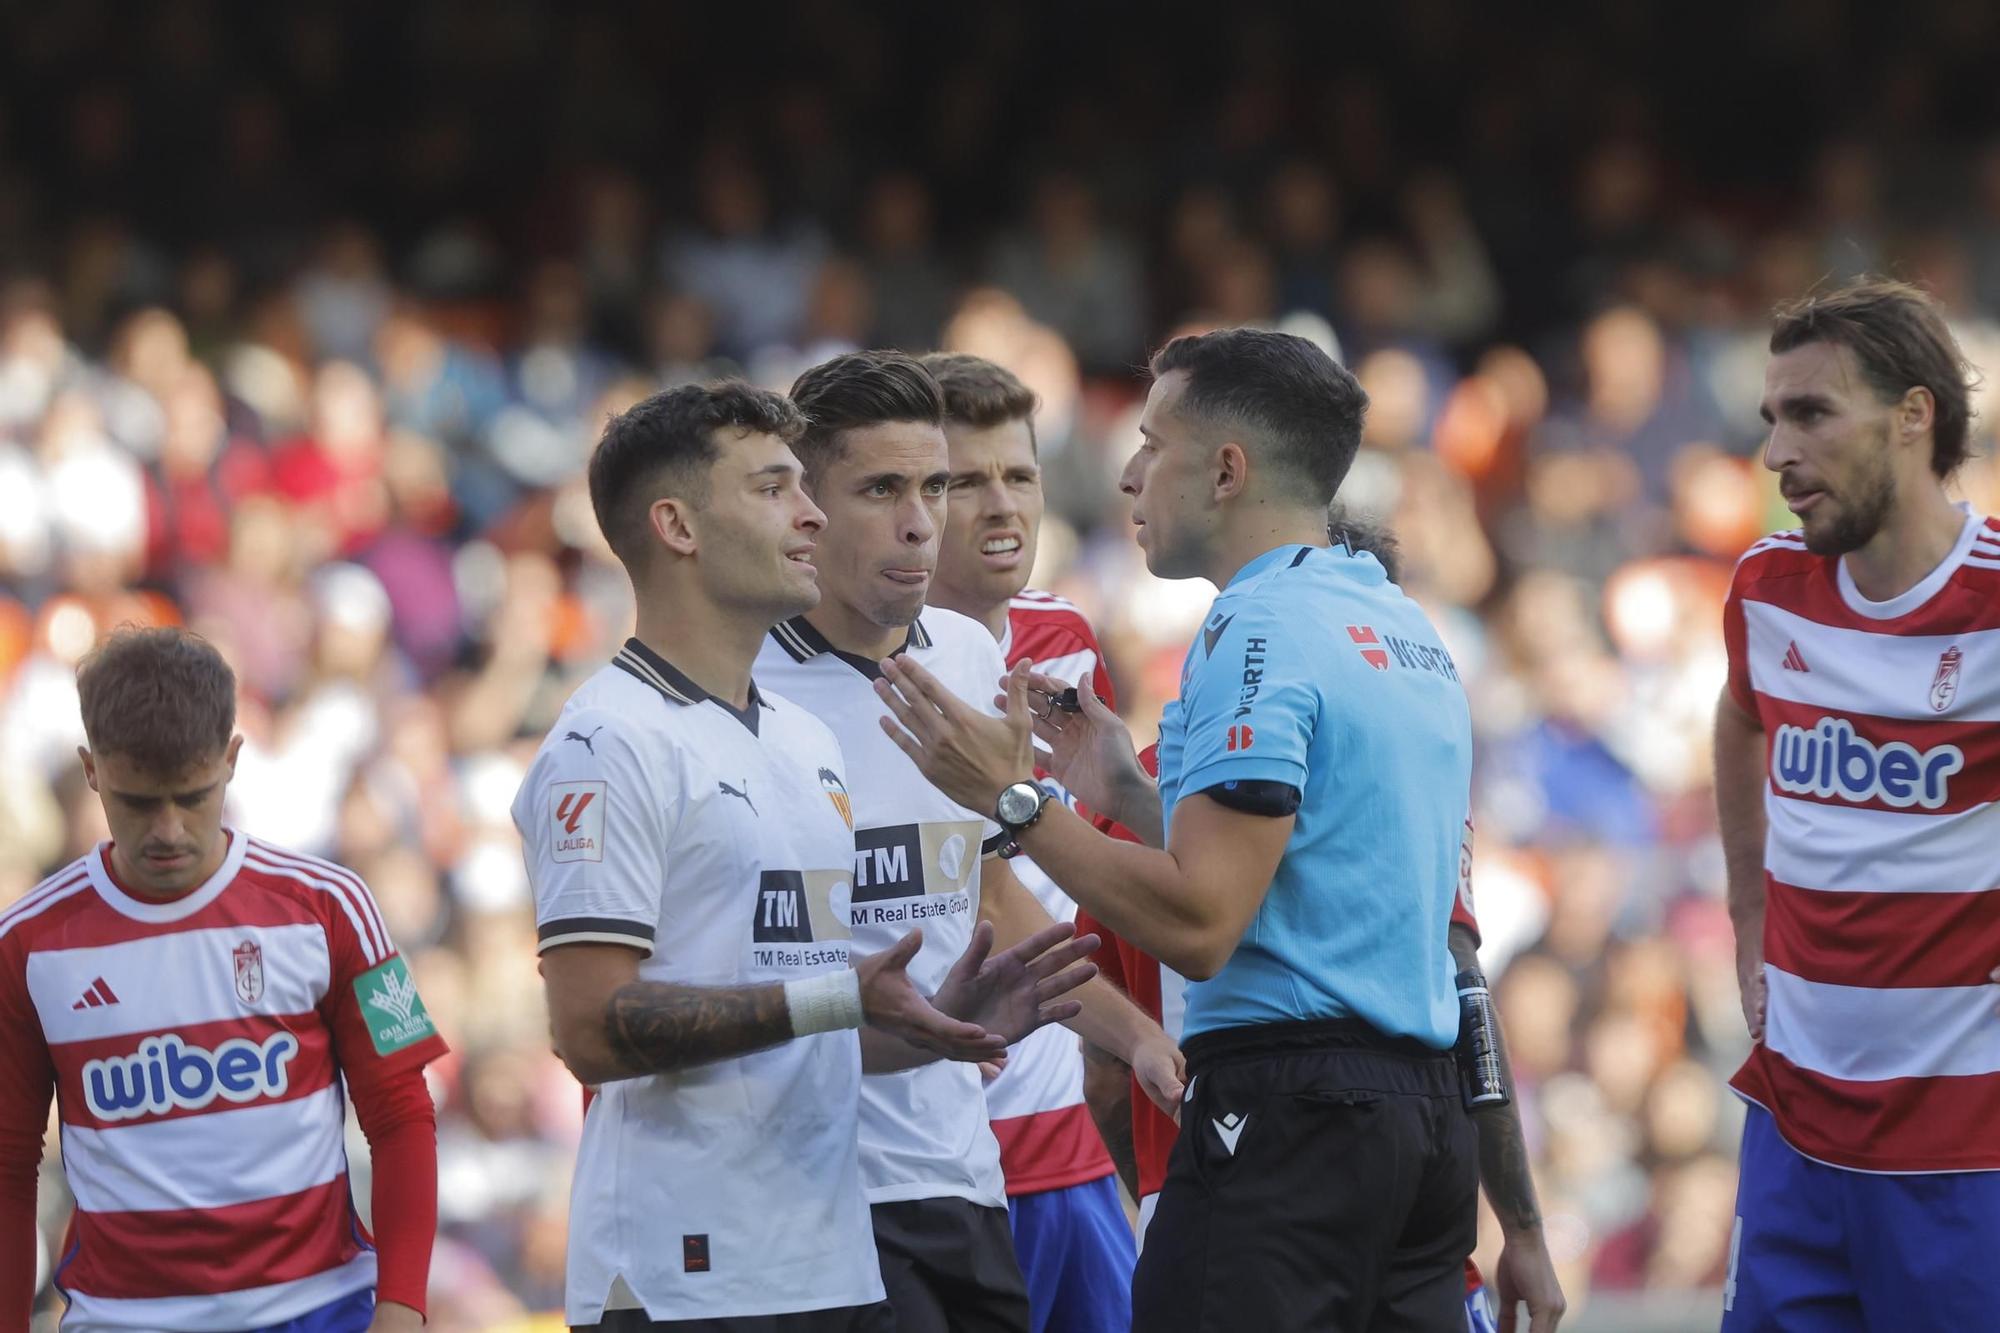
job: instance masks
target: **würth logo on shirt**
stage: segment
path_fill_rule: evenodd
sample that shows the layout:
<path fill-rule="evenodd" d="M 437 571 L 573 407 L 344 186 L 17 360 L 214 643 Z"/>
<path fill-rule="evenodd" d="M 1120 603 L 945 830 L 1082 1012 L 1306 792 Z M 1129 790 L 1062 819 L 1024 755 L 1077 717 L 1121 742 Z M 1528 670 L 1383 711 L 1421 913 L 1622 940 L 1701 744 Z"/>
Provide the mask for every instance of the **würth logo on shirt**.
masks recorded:
<path fill-rule="evenodd" d="M 84 992 L 81 998 L 71 1006 L 74 1011 L 120 1004 L 119 999 L 102 977 L 98 977 Z"/>
<path fill-rule="evenodd" d="M 1799 672 L 1810 672 L 1810 668 L 1803 657 L 1795 641 L 1789 641 L 1787 651 L 1782 659 L 1781 665 L 1784 670 Z"/>
<path fill-rule="evenodd" d="M 1388 670 L 1390 660 L 1388 652 L 1382 648 L 1376 631 L 1370 626 L 1349 625 L 1345 628 L 1351 640 L 1355 643 L 1363 658 L 1376 670 Z"/>
<path fill-rule="evenodd" d="M 551 784 L 549 797 L 552 825 L 551 859 L 557 862 L 603 861 L 607 783 L 603 781 L 581 781 Z"/>
<path fill-rule="evenodd" d="M 1226 751 L 1233 752 L 1250 749 L 1254 742 L 1254 730 L 1249 724 L 1231 725 L 1226 731 Z"/>

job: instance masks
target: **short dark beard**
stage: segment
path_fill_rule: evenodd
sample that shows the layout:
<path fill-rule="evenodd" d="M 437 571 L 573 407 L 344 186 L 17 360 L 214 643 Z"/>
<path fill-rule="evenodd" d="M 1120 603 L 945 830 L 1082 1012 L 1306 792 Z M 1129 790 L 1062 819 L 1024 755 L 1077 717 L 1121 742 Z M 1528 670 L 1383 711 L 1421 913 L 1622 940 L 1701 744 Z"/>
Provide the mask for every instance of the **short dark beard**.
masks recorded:
<path fill-rule="evenodd" d="M 1882 528 L 1896 500 L 1895 478 L 1886 453 L 1877 455 L 1879 469 L 1871 476 L 1857 481 L 1848 498 L 1843 498 L 1831 526 L 1816 536 L 1808 524 L 1804 530 L 1807 550 L 1822 556 L 1839 556 L 1857 550 L 1871 542 Z"/>

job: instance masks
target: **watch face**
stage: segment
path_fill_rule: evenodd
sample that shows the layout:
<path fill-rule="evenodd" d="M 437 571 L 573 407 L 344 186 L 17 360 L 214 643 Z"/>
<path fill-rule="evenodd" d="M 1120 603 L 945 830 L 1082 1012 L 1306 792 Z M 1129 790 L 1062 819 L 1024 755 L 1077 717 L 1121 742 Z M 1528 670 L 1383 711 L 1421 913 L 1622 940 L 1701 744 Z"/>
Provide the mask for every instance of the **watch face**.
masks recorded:
<path fill-rule="evenodd" d="M 1026 784 L 1016 784 L 1005 789 L 1000 796 L 998 812 L 1004 822 L 1018 823 L 1029 818 L 1039 809 L 1041 797 L 1038 789 Z"/>

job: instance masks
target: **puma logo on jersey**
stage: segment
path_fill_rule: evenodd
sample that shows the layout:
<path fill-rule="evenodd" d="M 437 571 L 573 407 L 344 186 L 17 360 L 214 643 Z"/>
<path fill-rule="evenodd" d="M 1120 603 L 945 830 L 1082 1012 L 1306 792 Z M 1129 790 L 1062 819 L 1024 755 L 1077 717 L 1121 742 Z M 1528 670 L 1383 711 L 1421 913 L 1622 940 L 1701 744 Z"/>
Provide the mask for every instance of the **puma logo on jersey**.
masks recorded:
<path fill-rule="evenodd" d="M 758 813 L 747 792 L 747 778 L 745 778 L 742 789 L 734 788 L 725 782 L 717 781 L 719 793 L 735 797 L 744 801 L 754 815 Z"/>
<path fill-rule="evenodd" d="M 202 1110 L 219 1099 L 238 1104 L 284 1095 L 288 1087 L 288 1063 L 299 1052 L 298 1038 L 290 1032 L 276 1032 L 259 1044 L 246 1038 L 230 1038 L 212 1049 L 188 1043 L 176 1032 L 146 1037 L 132 1055 L 93 1059 L 82 1067 L 84 1101 L 93 1115 L 107 1121 L 127 1120 L 176 1110 Z"/>
<path fill-rule="evenodd" d="M 576 741 L 584 744 L 586 750 L 594 756 L 593 737 L 604 729 L 602 724 L 587 735 L 569 729 L 564 738 L 567 741 Z"/>

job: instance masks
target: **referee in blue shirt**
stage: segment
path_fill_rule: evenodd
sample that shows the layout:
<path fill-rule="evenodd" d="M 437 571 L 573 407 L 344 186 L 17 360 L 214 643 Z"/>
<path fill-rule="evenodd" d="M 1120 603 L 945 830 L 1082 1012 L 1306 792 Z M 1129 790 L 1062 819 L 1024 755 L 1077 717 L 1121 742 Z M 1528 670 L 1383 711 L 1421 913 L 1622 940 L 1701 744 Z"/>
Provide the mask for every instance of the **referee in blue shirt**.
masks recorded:
<path fill-rule="evenodd" d="M 1121 478 L 1151 571 L 1165 578 L 1207 577 L 1222 589 L 1184 661 L 1180 698 L 1163 713 L 1157 789 L 1136 765 L 1128 734 L 1085 684 L 1066 701 L 1053 682 L 1018 668 L 1006 679 L 1007 721 L 981 718 L 915 667 L 889 662 L 882 687 L 901 726 L 894 733 L 938 786 L 969 807 L 991 810 L 1040 868 L 1105 924 L 1190 979 L 1184 1033 L 1190 1080 L 1172 1165 L 1134 1277 L 1134 1330 L 1447 1330 L 1465 1327 L 1463 1262 L 1476 1240 L 1477 1141 L 1453 1054 L 1461 1023 L 1447 932 L 1468 805 L 1471 750 L 1468 704 L 1454 663 L 1423 612 L 1387 579 L 1374 557 L 1327 544 L 1325 514 L 1357 451 L 1367 398 L 1351 375 L 1311 343 L 1283 334 L 1239 329 L 1174 339 L 1155 358 L 1140 447 Z M 1084 802 L 1135 830 L 1151 847 L 1113 841 L 1032 787 L 1031 726 L 1054 751 L 1048 766 Z"/>

